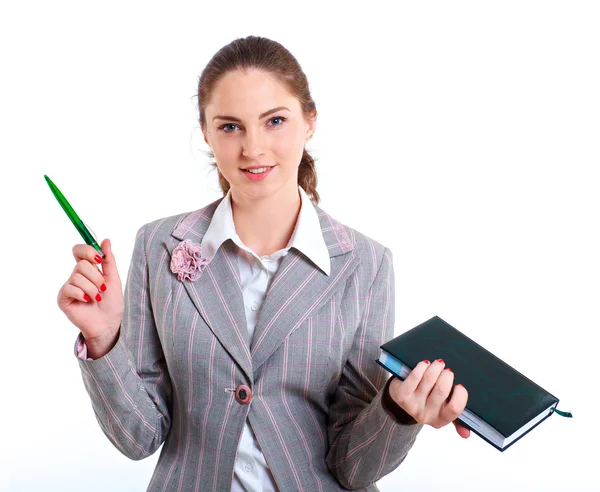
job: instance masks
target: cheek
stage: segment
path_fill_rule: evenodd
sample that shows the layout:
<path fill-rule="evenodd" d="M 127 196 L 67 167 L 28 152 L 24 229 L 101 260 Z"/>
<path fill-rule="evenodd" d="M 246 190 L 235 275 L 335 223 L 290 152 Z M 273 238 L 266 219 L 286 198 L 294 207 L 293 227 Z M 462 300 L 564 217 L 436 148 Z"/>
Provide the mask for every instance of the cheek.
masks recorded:
<path fill-rule="evenodd" d="M 235 142 L 234 139 L 219 138 L 214 141 L 212 149 L 214 155 L 220 169 L 223 174 L 230 173 L 229 168 L 237 168 L 237 164 L 239 160 L 241 149 L 239 142 Z"/>
<path fill-rule="evenodd" d="M 239 154 L 239 146 L 237 147 L 233 143 L 220 140 L 216 141 L 213 141 L 212 151 L 219 170 L 225 177 L 228 181 L 232 180 L 237 169 L 238 158 Z"/>
<path fill-rule="evenodd" d="M 218 135 L 213 139 L 213 143 L 212 150 L 215 155 L 227 155 L 232 153 L 234 148 L 237 144 L 234 143 L 233 139 L 228 138 Z"/>
<path fill-rule="evenodd" d="M 281 158 L 284 158 L 295 161 L 298 154 L 298 152 L 301 157 L 303 148 L 303 142 L 296 128 L 289 128 L 284 132 L 280 132 L 272 138 L 271 150 Z"/>

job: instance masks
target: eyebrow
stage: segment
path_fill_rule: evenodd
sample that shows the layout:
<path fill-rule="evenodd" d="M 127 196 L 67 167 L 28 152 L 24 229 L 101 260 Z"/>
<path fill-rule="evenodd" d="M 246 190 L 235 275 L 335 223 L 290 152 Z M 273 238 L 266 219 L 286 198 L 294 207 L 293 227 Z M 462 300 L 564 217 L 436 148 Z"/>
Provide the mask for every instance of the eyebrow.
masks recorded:
<path fill-rule="evenodd" d="M 279 106 L 263 113 L 259 116 L 259 120 L 273 113 L 277 112 L 281 110 L 285 110 L 290 111 L 287 107 Z M 227 120 L 236 122 L 241 123 L 240 119 L 233 116 L 219 115 L 214 117 L 213 116 L 213 121 L 217 119 Z"/>

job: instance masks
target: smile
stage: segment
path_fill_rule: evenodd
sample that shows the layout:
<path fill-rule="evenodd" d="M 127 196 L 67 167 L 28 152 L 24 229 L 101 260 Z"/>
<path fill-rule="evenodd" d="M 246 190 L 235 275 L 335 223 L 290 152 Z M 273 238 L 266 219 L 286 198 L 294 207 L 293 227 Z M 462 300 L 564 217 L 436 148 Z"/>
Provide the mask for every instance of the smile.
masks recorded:
<path fill-rule="evenodd" d="M 250 172 L 254 174 L 260 174 L 272 168 L 273 167 L 261 167 L 263 168 L 249 169 L 243 170 L 249 172 Z"/>
<path fill-rule="evenodd" d="M 247 178 L 252 181 L 257 181 L 265 179 L 270 175 L 275 166 L 266 167 L 251 169 L 242 169 L 242 171 Z"/>

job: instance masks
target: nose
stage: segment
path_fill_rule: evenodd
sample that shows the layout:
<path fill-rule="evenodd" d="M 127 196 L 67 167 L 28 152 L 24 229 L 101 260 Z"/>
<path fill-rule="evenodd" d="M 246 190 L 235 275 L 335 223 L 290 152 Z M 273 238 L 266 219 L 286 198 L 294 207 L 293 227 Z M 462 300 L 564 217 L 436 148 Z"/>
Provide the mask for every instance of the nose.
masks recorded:
<path fill-rule="evenodd" d="M 245 138 L 243 144 L 243 155 L 249 159 L 254 160 L 265 153 L 264 146 L 264 140 L 259 129 L 254 130 L 247 130 Z"/>

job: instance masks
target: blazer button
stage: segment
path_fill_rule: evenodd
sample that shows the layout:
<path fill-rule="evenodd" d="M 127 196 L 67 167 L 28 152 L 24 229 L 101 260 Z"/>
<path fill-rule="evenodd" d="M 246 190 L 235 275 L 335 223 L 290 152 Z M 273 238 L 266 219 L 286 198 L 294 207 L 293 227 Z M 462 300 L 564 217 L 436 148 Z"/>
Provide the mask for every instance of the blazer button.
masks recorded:
<path fill-rule="evenodd" d="M 238 403 L 244 405 L 250 403 L 252 397 L 252 393 L 250 388 L 246 385 L 239 385 L 236 389 L 235 393 L 235 397 Z"/>

